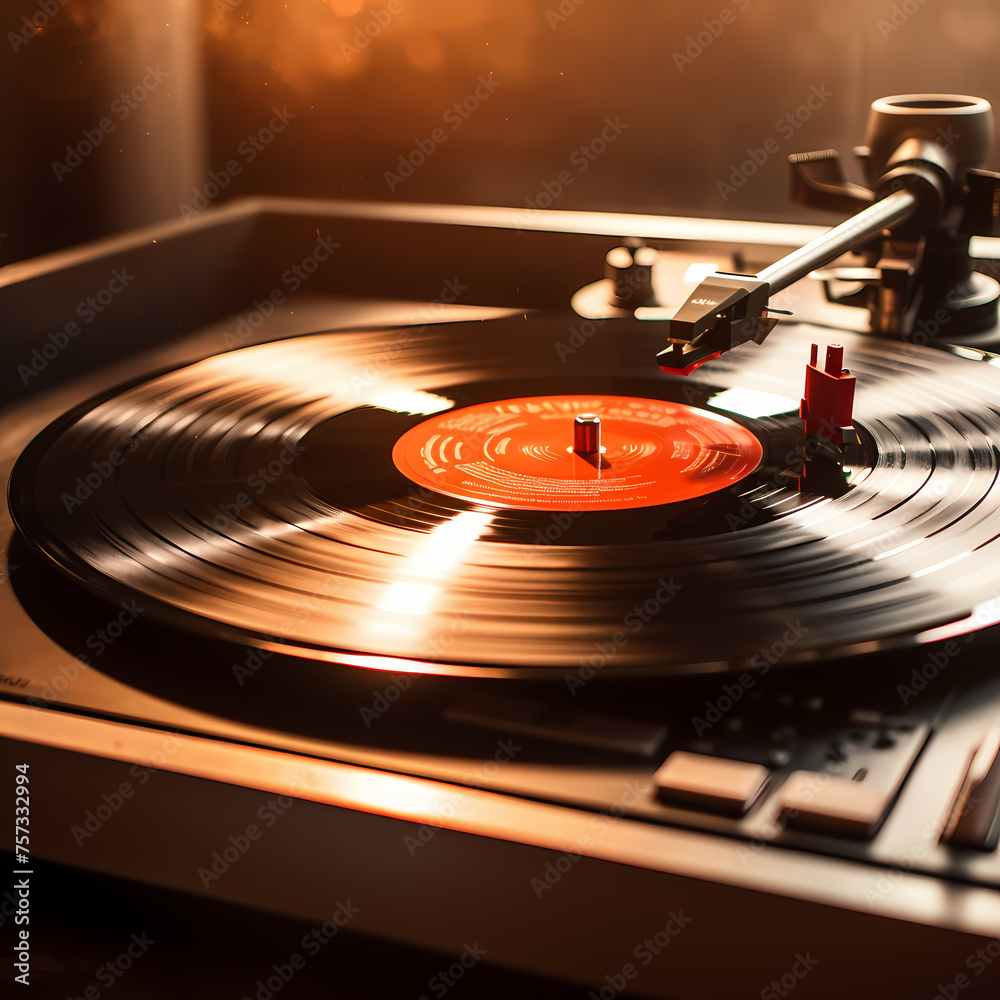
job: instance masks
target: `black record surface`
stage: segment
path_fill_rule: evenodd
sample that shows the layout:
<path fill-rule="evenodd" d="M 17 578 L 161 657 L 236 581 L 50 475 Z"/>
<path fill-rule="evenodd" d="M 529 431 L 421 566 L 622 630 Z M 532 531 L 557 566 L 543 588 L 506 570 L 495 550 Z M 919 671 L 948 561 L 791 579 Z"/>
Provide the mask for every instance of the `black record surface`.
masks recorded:
<path fill-rule="evenodd" d="M 671 674 L 742 668 L 777 658 L 806 661 L 857 651 L 924 642 L 991 624 L 1000 618 L 1000 488 L 997 477 L 1000 430 L 1000 370 L 986 363 L 848 334 L 836 335 L 858 380 L 855 415 L 868 451 L 842 496 L 799 494 L 793 475 L 802 441 L 795 414 L 811 340 L 830 336 L 814 328 L 780 326 L 763 346 L 746 345 L 685 378 L 659 374 L 652 359 L 661 345 L 655 327 L 625 336 L 609 321 L 571 353 L 565 349 L 577 317 L 558 315 L 374 332 L 321 334 L 238 350 L 159 376 L 68 414 L 32 442 L 15 469 L 9 494 L 15 521 L 25 536 L 86 588 L 115 601 L 141 595 L 149 614 L 185 629 L 302 656 L 384 669 L 487 676 Z M 517 510 L 450 497 L 413 484 L 394 467 L 390 454 L 398 437 L 433 410 L 517 397 L 598 393 L 677 401 L 721 413 L 719 392 L 736 387 L 749 393 L 747 412 L 768 393 L 783 397 L 764 418 L 725 413 L 754 431 L 765 453 L 758 469 L 734 486 L 692 500 L 626 510 Z"/>

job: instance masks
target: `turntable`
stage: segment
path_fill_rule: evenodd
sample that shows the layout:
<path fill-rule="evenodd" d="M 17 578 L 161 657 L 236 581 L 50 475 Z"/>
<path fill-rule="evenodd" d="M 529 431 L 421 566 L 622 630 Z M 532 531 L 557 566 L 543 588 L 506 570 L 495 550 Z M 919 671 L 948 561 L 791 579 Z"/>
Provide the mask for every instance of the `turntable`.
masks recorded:
<path fill-rule="evenodd" d="M 461 954 L 473 936 L 495 962 L 581 984 L 601 996 L 901 996 L 995 985 L 1000 927 L 1000 680 L 995 669 L 1000 608 L 1000 397 L 994 244 L 1000 176 L 983 171 L 993 130 L 989 104 L 973 98 L 909 94 L 873 104 L 864 186 L 847 183 L 832 150 L 792 157 L 795 199 L 851 216 L 828 233 L 817 227 L 581 213 L 269 199 L 236 203 L 183 222 L 9 268 L 1 295 L 15 332 L 4 346 L 9 393 L 3 457 L 11 477 L 0 726 L 3 766 L 33 793 L 30 825 L 2 842 L 35 857 Z M 733 968 L 705 980 L 723 941 Z M 876 978 L 893 953 L 892 992 Z"/>

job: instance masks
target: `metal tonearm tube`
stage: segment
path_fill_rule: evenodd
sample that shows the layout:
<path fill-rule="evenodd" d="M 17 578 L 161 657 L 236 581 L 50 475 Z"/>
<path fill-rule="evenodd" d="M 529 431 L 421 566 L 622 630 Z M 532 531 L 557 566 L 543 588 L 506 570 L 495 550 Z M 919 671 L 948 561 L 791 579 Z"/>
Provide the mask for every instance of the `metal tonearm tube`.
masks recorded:
<path fill-rule="evenodd" d="M 830 282 L 841 276 L 852 279 L 854 291 L 838 298 L 826 289 L 833 301 L 869 308 L 872 330 L 882 335 L 906 337 L 923 315 L 946 313 L 952 332 L 978 332 L 995 324 L 1000 284 L 975 271 L 967 249 L 970 236 L 997 236 L 1000 207 L 1000 175 L 980 169 L 992 146 L 992 109 L 985 99 L 952 95 L 905 95 L 881 99 L 873 103 L 868 131 L 869 145 L 855 150 L 865 165 L 869 188 L 846 182 L 835 150 L 792 155 L 793 197 L 801 204 L 838 210 L 856 210 L 851 218 L 753 275 L 715 273 L 705 277 L 667 323 L 669 344 L 657 358 L 664 371 L 687 373 L 706 361 L 750 340 L 761 343 L 778 321 L 768 307 L 769 297 L 848 251 L 864 252 L 870 266 L 827 274 Z"/>

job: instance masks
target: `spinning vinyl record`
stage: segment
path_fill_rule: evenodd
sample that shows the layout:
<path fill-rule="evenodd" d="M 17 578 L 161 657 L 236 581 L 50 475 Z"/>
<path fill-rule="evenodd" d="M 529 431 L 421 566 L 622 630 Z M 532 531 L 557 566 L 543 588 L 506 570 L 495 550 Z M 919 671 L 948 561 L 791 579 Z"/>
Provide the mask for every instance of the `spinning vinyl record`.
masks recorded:
<path fill-rule="evenodd" d="M 824 330 L 791 326 L 709 363 L 687 378 L 659 373 L 657 324 L 602 325 L 576 349 L 564 349 L 576 316 L 519 316 L 502 320 L 372 332 L 318 334 L 235 351 L 129 386 L 64 416 L 30 444 L 14 471 L 9 500 L 24 536 L 85 588 L 114 601 L 139 597 L 149 615 L 188 631 L 313 659 L 397 671 L 500 677 L 661 674 L 740 669 L 777 658 L 795 662 L 936 639 L 990 625 L 1000 618 L 998 467 L 1000 372 L 989 364 L 838 332 L 857 385 L 855 416 L 862 452 L 828 496 L 797 489 L 805 441 L 797 412 L 810 345 Z M 575 447 L 577 418 L 600 428 L 600 445 L 589 451 Z"/>

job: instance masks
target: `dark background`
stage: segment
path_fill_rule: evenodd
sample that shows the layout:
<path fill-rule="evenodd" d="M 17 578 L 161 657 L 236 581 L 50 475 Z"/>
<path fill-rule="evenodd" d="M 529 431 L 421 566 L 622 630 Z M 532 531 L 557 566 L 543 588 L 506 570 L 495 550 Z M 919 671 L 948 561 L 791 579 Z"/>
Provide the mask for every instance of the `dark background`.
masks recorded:
<path fill-rule="evenodd" d="M 837 221 L 788 204 L 785 156 L 791 152 L 835 146 L 845 154 L 863 140 L 867 109 L 874 98 L 896 93 L 940 91 L 996 98 L 1000 20 L 990 0 L 705 0 L 699 3 L 646 0 L 365 0 L 66 0 L 6 0 L 0 19 L 0 73 L 6 109 L 1 164 L 0 264 L 137 226 L 173 218 L 233 159 L 241 168 L 211 203 L 250 193 L 522 206 L 567 169 L 573 178 L 554 207 L 773 220 Z M 439 127 L 448 138 L 391 194 L 384 175 Z M 781 147 L 737 190 L 724 199 L 718 184 L 771 136 Z M 499 87 L 455 129 L 442 120 L 449 108 L 473 94 L 479 77 L 492 74 Z M 607 116 L 628 126 L 583 172 L 570 157 L 601 133 Z M 80 164 L 57 178 L 54 167 L 106 117 L 115 126 Z M 274 107 L 297 116 L 248 163 L 240 143 L 268 125 Z M 814 90 L 831 95 L 791 135 L 776 124 L 801 106 Z M 132 110 L 114 101 L 143 82 L 149 66 L 168 74 Z M 25 17 L 43 27 L 26 40 Z"/>

